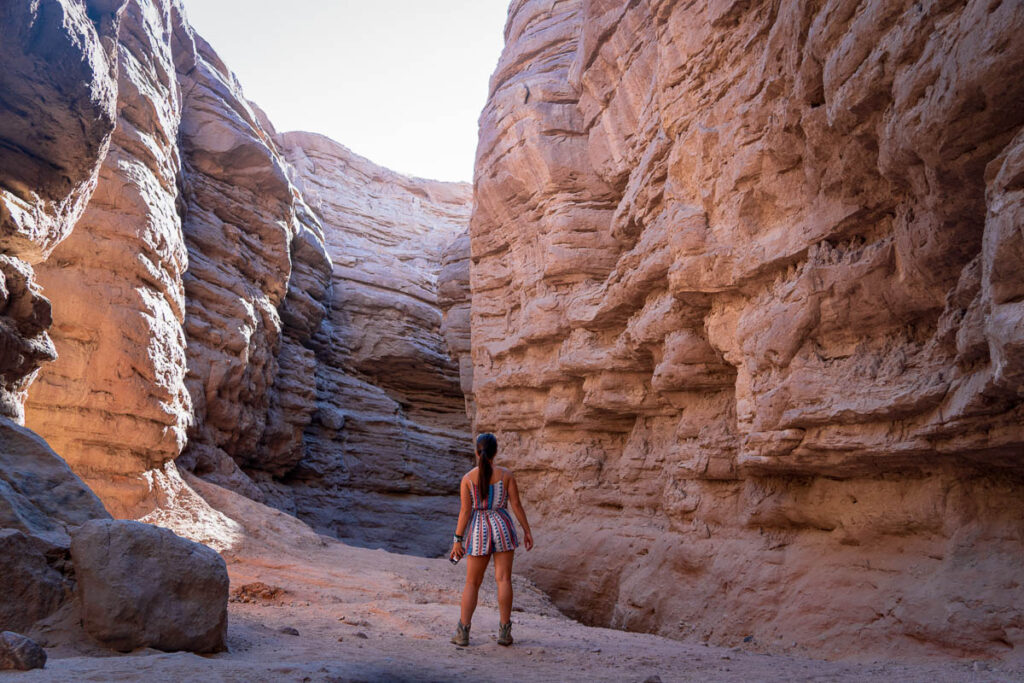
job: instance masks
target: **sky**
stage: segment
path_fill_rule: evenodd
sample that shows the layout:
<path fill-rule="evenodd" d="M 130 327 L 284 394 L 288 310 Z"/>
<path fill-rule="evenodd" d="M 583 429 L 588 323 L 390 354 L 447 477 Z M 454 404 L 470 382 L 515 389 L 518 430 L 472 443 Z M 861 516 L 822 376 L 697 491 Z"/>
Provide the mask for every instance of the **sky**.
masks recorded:
<path fill-rule="evenodd" d="M 488 81 L 502 50 L 505 18 L 509 0 L 183 0 L 192 26 L 210 43 L 241 82 L 246 97 L 263 108 L 278 131 L 303 130 L 324 134 L 379 164 L 408 175 L 451 181 L 471 181 L 477 138 L 477 120 L 486 100 Z"/>

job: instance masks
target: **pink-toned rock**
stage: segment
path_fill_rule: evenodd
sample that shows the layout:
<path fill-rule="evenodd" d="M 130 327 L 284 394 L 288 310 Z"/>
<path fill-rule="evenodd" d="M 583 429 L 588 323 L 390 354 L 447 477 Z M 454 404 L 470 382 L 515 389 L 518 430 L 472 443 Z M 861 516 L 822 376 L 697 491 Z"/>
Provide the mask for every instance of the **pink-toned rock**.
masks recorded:
<path fill-rule="evenodd" d="M 188 385 L 196 412 L 184 458 L 194 471 L 258 499 L 263 495 L 244 472 L 282 477 L 304 456 L 303 432 L 315 411 L 315 362 L 309 341 L 324 314 L 324 298 L 331 272 L 320 223 L 287 177 L 287 169 L 260 112 L 243 98 L 240 86 L 210 46 L 196 36 L 197 66 L 182 75 L 187 91 L 179 143 L 185 160 L 185 217 L 183 229 L 189 252 L 189 267 L 184 278 L 187 299 L 185 333 L 188 343 Z"/>
<path fill-rule="evenodd" d="M 443 313 L 440 330 L 452 359 L 458 361 L 460 388 L 465 398 L 467 415 L 471 420 L 475 413 L 472 395 L 471 315 L 470 272 L 470 238 L 467 230 L 453 239 L 444 249 L 438 281 L 438 303 Z"/>
<path fill-rule="evenodd" d="M 38 269 L 39 279 L 54 307 L 54 338 L 59 358 L 42 371 L 26 406 L 26 423 L 54 446 L 119 517 L 143 513 L 149 493 L 141 474 L 179 456 L 192 415 L 191 400 L 185 388 L 185 338 L 181 324 L 186 310 L 182 277 L 188 262 L 181 226 L 178 191 L 181 163 L 177 143 L 181 106 L 175 61 L 189 35 L 176 6 L 163 0 L 131 0 L 123 12 L 119 51 L 119 124 L 100 172 L 97 189 L 74 231 Z"/>
<path fill-rule="evenodd" d="M 0 249 L 0 297 L 4 306 L 0 322 L 0 414 L 22 421 L 25 392 L 40 364 L 56 357 L 47 331 L 50 324 L 49 302 L 38 294 L 31 265 L 45 258 L 73 227 L 93 191 L 100 162 L 107 150 L 115 117 L 116 80 L 114 52 L 121 1 L 42 0 L 34 3 L 12 2 L 0 6 L 0 23 L 4 38 L 0 46 L 0 92 L 4 93 L 0 114 Z"/>
<path fill-rule="evenodd" d="M 123 13 L 120 40 L 119 125 L 101 171 L 97 190 L 74 232 L 41 267 L 42 284 L 56 305 L 55 340 L 60 359 L 41 373 L 28 401 L 28 423 L 57 447 L 119 517 L 138 517 L 150 513 L 162 494 L 154 489 L 155 473 L 184 452 L 182 465 L 259 499 L 263 494 L 241 469 L 282 475 L 303 456 L 302 433 L 316 408 L 313 351 L 306 347 L 323 314 L 330 269 L 319 223 L 288 181 L 283 163 L 257 111 L 243 97 L 238 83 L 210 47 L 184 22 L 179 4 L 168 0 L 131 0 Z"/>
<path fill-rule="evenodd" d="M 42 371 L 26 405 L 29 425 L 51 441 L 119 517 L 174 518 L 158 507 L 177 498 L 171 462 L 215 483 L 316 520 L 319 529 L 340 534 L 340 519 L 354 520 L 344 507 L 375 517 L 392 513 L 413 523 L 440 524 L 464 461 L 469 429 L 456 366 L 441 334 L 437 286 L 443 248 L 468 226 L 470 186 L 408 178 L 379 167 L 316 135 L 277 134 L 265 114 L 244 98 L 238 81 L 210 46 L 189 27 L 176 0 L 130 0 L 119 16 L 117 99 L 118 126 L 89 205 L 72 234 L 40 268 L 43 287 L 55 303 L 54 334 L 59 360 Z M 45 299 L 34 304 L 30 271 L 19 280 L 15 262 L 8 289 L 34 311 L 20 324 L 42 332 L 50 323 Z M 12 348 L 12 363 L 23 358 L 27 373 L 39 364 L 24 345 Z M 397 525 L 384 523 L 371 533 L 376 542 L 389 542 Z M 38 357 L 53 358 L 45 333 Z M 456 352 L 468 359 L 468 335 Z M 291 170 L 282 150 L 301 168 Z M 468 303 L 462 301 L 461 317 L 468 320 Z"/>
<path fill-rule="evenodd" d="M 1018 3 L 725 3 L 583 1 L 552 3 L 524 0 L 511 5 L 503 52 L 481 120 L 471 230 L 472 382 L 478 428 L 499 431 L 502 453 L 521 470 L 526 501 L 537 510 L 538 549 L 524 560 L 529 573 L 564 607 L 597 622 L 723 643 L 751 634 L 760 642 L 794 639 L 820 645 L 825 656 L 914 650 L 1003 656 L 1020 647 L 1021 591 L 1020 474 L 1024 469 L 1024 326 L 1021 308 L 1021 162 L 1024 86 L 1016 75 L 1024 64 L 1024 8 Z"/>

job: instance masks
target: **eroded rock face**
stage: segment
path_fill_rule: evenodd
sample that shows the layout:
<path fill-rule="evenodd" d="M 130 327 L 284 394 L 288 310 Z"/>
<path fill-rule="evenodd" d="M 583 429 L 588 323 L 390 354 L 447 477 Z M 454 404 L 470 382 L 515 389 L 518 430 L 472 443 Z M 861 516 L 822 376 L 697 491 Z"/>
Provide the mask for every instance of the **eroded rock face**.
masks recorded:
<path fill-rule="evenodd" d="M 185 455 L 195 471 L 258 499 L 261 492 L 239 469 L 279 476 L 291 469 L 303 456 L 302 433 L 316 408 L 314 399 L 313 352 L 305 346 L 324 314 L 324 293 L 329 283 L 330 265 L 320 224 L 287 177 L 286 167 L 257 110 L 245 100 L 233 76 L 208 45 L 197 37 L 197 67 L 182 76 L 186 97 L 180 143 L 186 163 L 184 184 L 185 218 L 183 228 L 189 251 L 189 267 L 184 277 L 187 301 L 185 332 L 188 343 L 188 385 L 197 415 Z"/>
<path fill-rule="evenodd" d="M 70 237 L 38 268 L 39 280 L 54 306 L 53 338 L 60 358 L 45 367 L 32 389 L 26 408 L 26 424 L 45 437 L 103 499 L 116 516 L 130 516 L 145 502 L 148 492 L 139 475 L 179 456 L 192 416 L 191 400 L 185 386 L 185 338 L 181 324 L 186 309 L 182 278 L 189 261 L 182 233 L 179 193 L 181 163 L 177 140 L 182 108 L 174 60 L 192 45 L 177 8 L 161 0 L 131 0 L 123 12 L 118 51 L 118 125 L 99 175 L 96 191 Z"/>
<path fill-rule="evenodd" d="M 114 649 L 124 652 L 147 646 L 169 651 L 186 650 L 202 653 L 219 652 L 226 648 L 228 588 L 229 580 L 225 562 L 215 550 L 177 535 L 168 529 L 129 520 L 93 520 L 73 531 L 71 547 L 83 627 L 93 638 Z"/>
<path fill-rule="evenodd" d="M 458 362 L 460 387 L 465 398 L 467 415 L 472 421 L 475 411 L 472 394 L 471 316 L 470 269 L 470 238 L 468 229 L 449 243 L 442 254 L 441 269 L 438 279 L 438 301 L 443 313 L 441 328 L 450 356 Z"/>
<path fill-rule="evenodd" d="M 998 656 L 1020 647 L 1021 572 L 1024 453 L 1021 162 L 1024 86 L 1016 75 L 1024 64 L 1024 8 L 1018 3 L 825 3 L 524 2 L 511 7 L 506 44 L 482 118 L 471 235 L 473 384 L 478 429 L 498 431 L 503 452 L 522 472 L 523 489 L 547 541 L 524 558 L 531 574 L 564 605 L 593 621 L 724 643 L 751 634 L 761 643 L 797 640 L 830 655 L 875 650 L 931 649 Z"/>
<path fill-rule="evenodd" d="M 72 229 L 94 188 L 99 165 L 107 149 L 114 125 L 116 93 L 114 47 L 122 1 L 43 0 L 32 3 L 9 2 L 0 7 L 0 22 L 4 37 L 0 49 L 2 106 L 0 116 L 0 272 L 3 312 L 0 316 L 0 414 L 22 421 L 25 392 L 40 364 L 55 357 L 53 345 L 46 332 L 50 322 L 49 302 L 38 293 L 31 265 L 45 258 Z"/>
<path fill-rule="evenodd" d="M 4 67 L 0 80 L 5 105 L 0 118 L 0 203 L 5 252 L 15 252 L 30 263 L 41 261 L 71 230 L 92 190 L 99 162 L 105 153 L 115 121 L 116 81 L 114 50 L 118 30 L 117 15 L 125 1 L 43 0 L 31 3 L 9 2 L 0 9 L 0 23 L 5 29 L 0 55 Z"/>
<path fill-rule="evenodd" d="M 458 370 L 442 335 L 437 283 L 444 249 L 468 225 L 470 186 L 409 178 L 378 166 L 323 136 L 289 132 L 276 138 L 294 172 L 295 182 L 311 207 L 322 217 L 333 273 L 326 320 L 311 342 L 316 354 L 316 414 L 305 435 L 306 456 L 285 480 L 299 516 L 316 528 L 353 541 L 430 554 L 442 552 L 458 481 L 468 463 L 469 426 L 459 385 Z"/>
<path fill-rule="evenodd" d="M 0 668 L 26 669 L 44 666 L 46 655 L 36 643 L 7 629 L 24 632 L 68 603 L 75 584 L 69 560 L 69 530 L 90 520 L 110 518 L 100 501 L 41 437 L 11 420 L 22 421 L 24 396 L 41 363 L 55 358 L 53 343 L 47 333 L 51 323 L 51 303 L 40 294 L 32 265 L 44 260 L 71 231 L 93 193 L 102 161 L 108 152 L 115 119 L 118 26 L 124 0 L 43 0 L 31 3 L 13 2 L 0 6 L 0 64 L 0 243 L 0 415 L 0 511 L 0 574 L 3 587 L 0 602 Z"/>
<path fill-rule="evenodd" d="M 119 42 L 118 127 L 100 173 L 98 187 L 74 232 L 41 267 L 41 282 L 56 305 L 55 339 L 60 360 L 44 369 L 27 405 L 29 425 L 49 439 L 120 517 L 139 517 L 150 513 L 164 494 L 154 488 L 165 465 L 184 453 L 182 465 L 258 499 L 263 495 L 241 468 L 281 475 L 303 457 L 302 432 L 315 409 L 312 351 L 304 346 L 321 320 L 330 268 L 319 223 L 287 179 L 283 163 L 259 113 L 242 96 L 238 83 L 209 46 L 185 22 L 179 4 L 168 0 L 132 0 L 123 11 Z"/>
<path fill-rule="evenodd" d="M 60 360 L 43 370 L 27 403 L 28 424 L 51 441 L 119 517 L 163 519 L 162 503 L 177 499 L 180 480 L 172 463 L 220 485 L 316 520 L 319 529 L 335 533 L 361 515 L 373 521 L 392 513 L 414 524 L 442 519 L 440 495 L 453 492 L 469 433 L 457 372 L 441 333 L 436 281 L 444 247 L 468 225 L 470 186 L 406 178 L 379 167 L 316 135 L 277 135 L 265 114 L 243 97 L 240 85 L 211 47 L 191 30 L 177 0 L 128 0 L 112 52 L 117 57 L 117 128 L 91 200 L 74 232 L 41 267 L 41 282 L 56 304 L 53 334 Z M 43 334 L 51 319 L 44 299 L 32 310 L 31 272 L 16 269 L 7 278 L 9 291 L 25 300 L 22 325 Z M 397 524 L 375 521 L 374 542 L 410 537 Z M 291 170 L 282 150 L 302 168 Z"/>

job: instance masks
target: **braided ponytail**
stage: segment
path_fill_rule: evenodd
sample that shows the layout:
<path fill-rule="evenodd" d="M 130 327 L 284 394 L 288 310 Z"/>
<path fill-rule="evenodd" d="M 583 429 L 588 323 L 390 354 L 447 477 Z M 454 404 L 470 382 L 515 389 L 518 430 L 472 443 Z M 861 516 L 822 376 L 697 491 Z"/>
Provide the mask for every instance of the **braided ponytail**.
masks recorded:
<path fill-rule="evenodd" d="M 476 440 L 476 453 L 480 460 L 479 473 L 480 478 L 478 488 L 481 494 L 481 500 L 486 501 L 489 496 L 489 491 L 490 479 L 493 473 L 493 459 L 497 451 L 497 439 L 492 433 L 481 433 Z"/>

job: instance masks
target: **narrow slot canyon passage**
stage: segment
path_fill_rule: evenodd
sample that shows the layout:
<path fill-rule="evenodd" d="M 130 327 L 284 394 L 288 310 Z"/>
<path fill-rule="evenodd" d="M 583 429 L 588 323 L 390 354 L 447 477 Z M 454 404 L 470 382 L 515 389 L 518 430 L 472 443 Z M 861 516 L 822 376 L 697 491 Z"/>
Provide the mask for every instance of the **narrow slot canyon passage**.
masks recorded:
<path fill-rule="evenodd" d="M 245 18 L 226 0 L 17 0 L 0 7 L 0 300 L 0 577 L 0 669 L 29 669 L 18 680 L 962 680 L 1024 680 L 1024 83 L 1024 2 L 679 2 L 675 0 L 479 0 L 373 8 L 301 0 L 295 8 L 252 6 Z M 498 597 L 488 568 L 468 647 L 451 645 L 469 562 L 449 563 L 464 474 L 474 467 L 474 437 L 495 433 L 498 465 L 513 470 L 537 543 L 514 554 L 514 646 L 498 646 Z M 291 76 L 265 60 L 275 49 L 296 63 Z"/>

